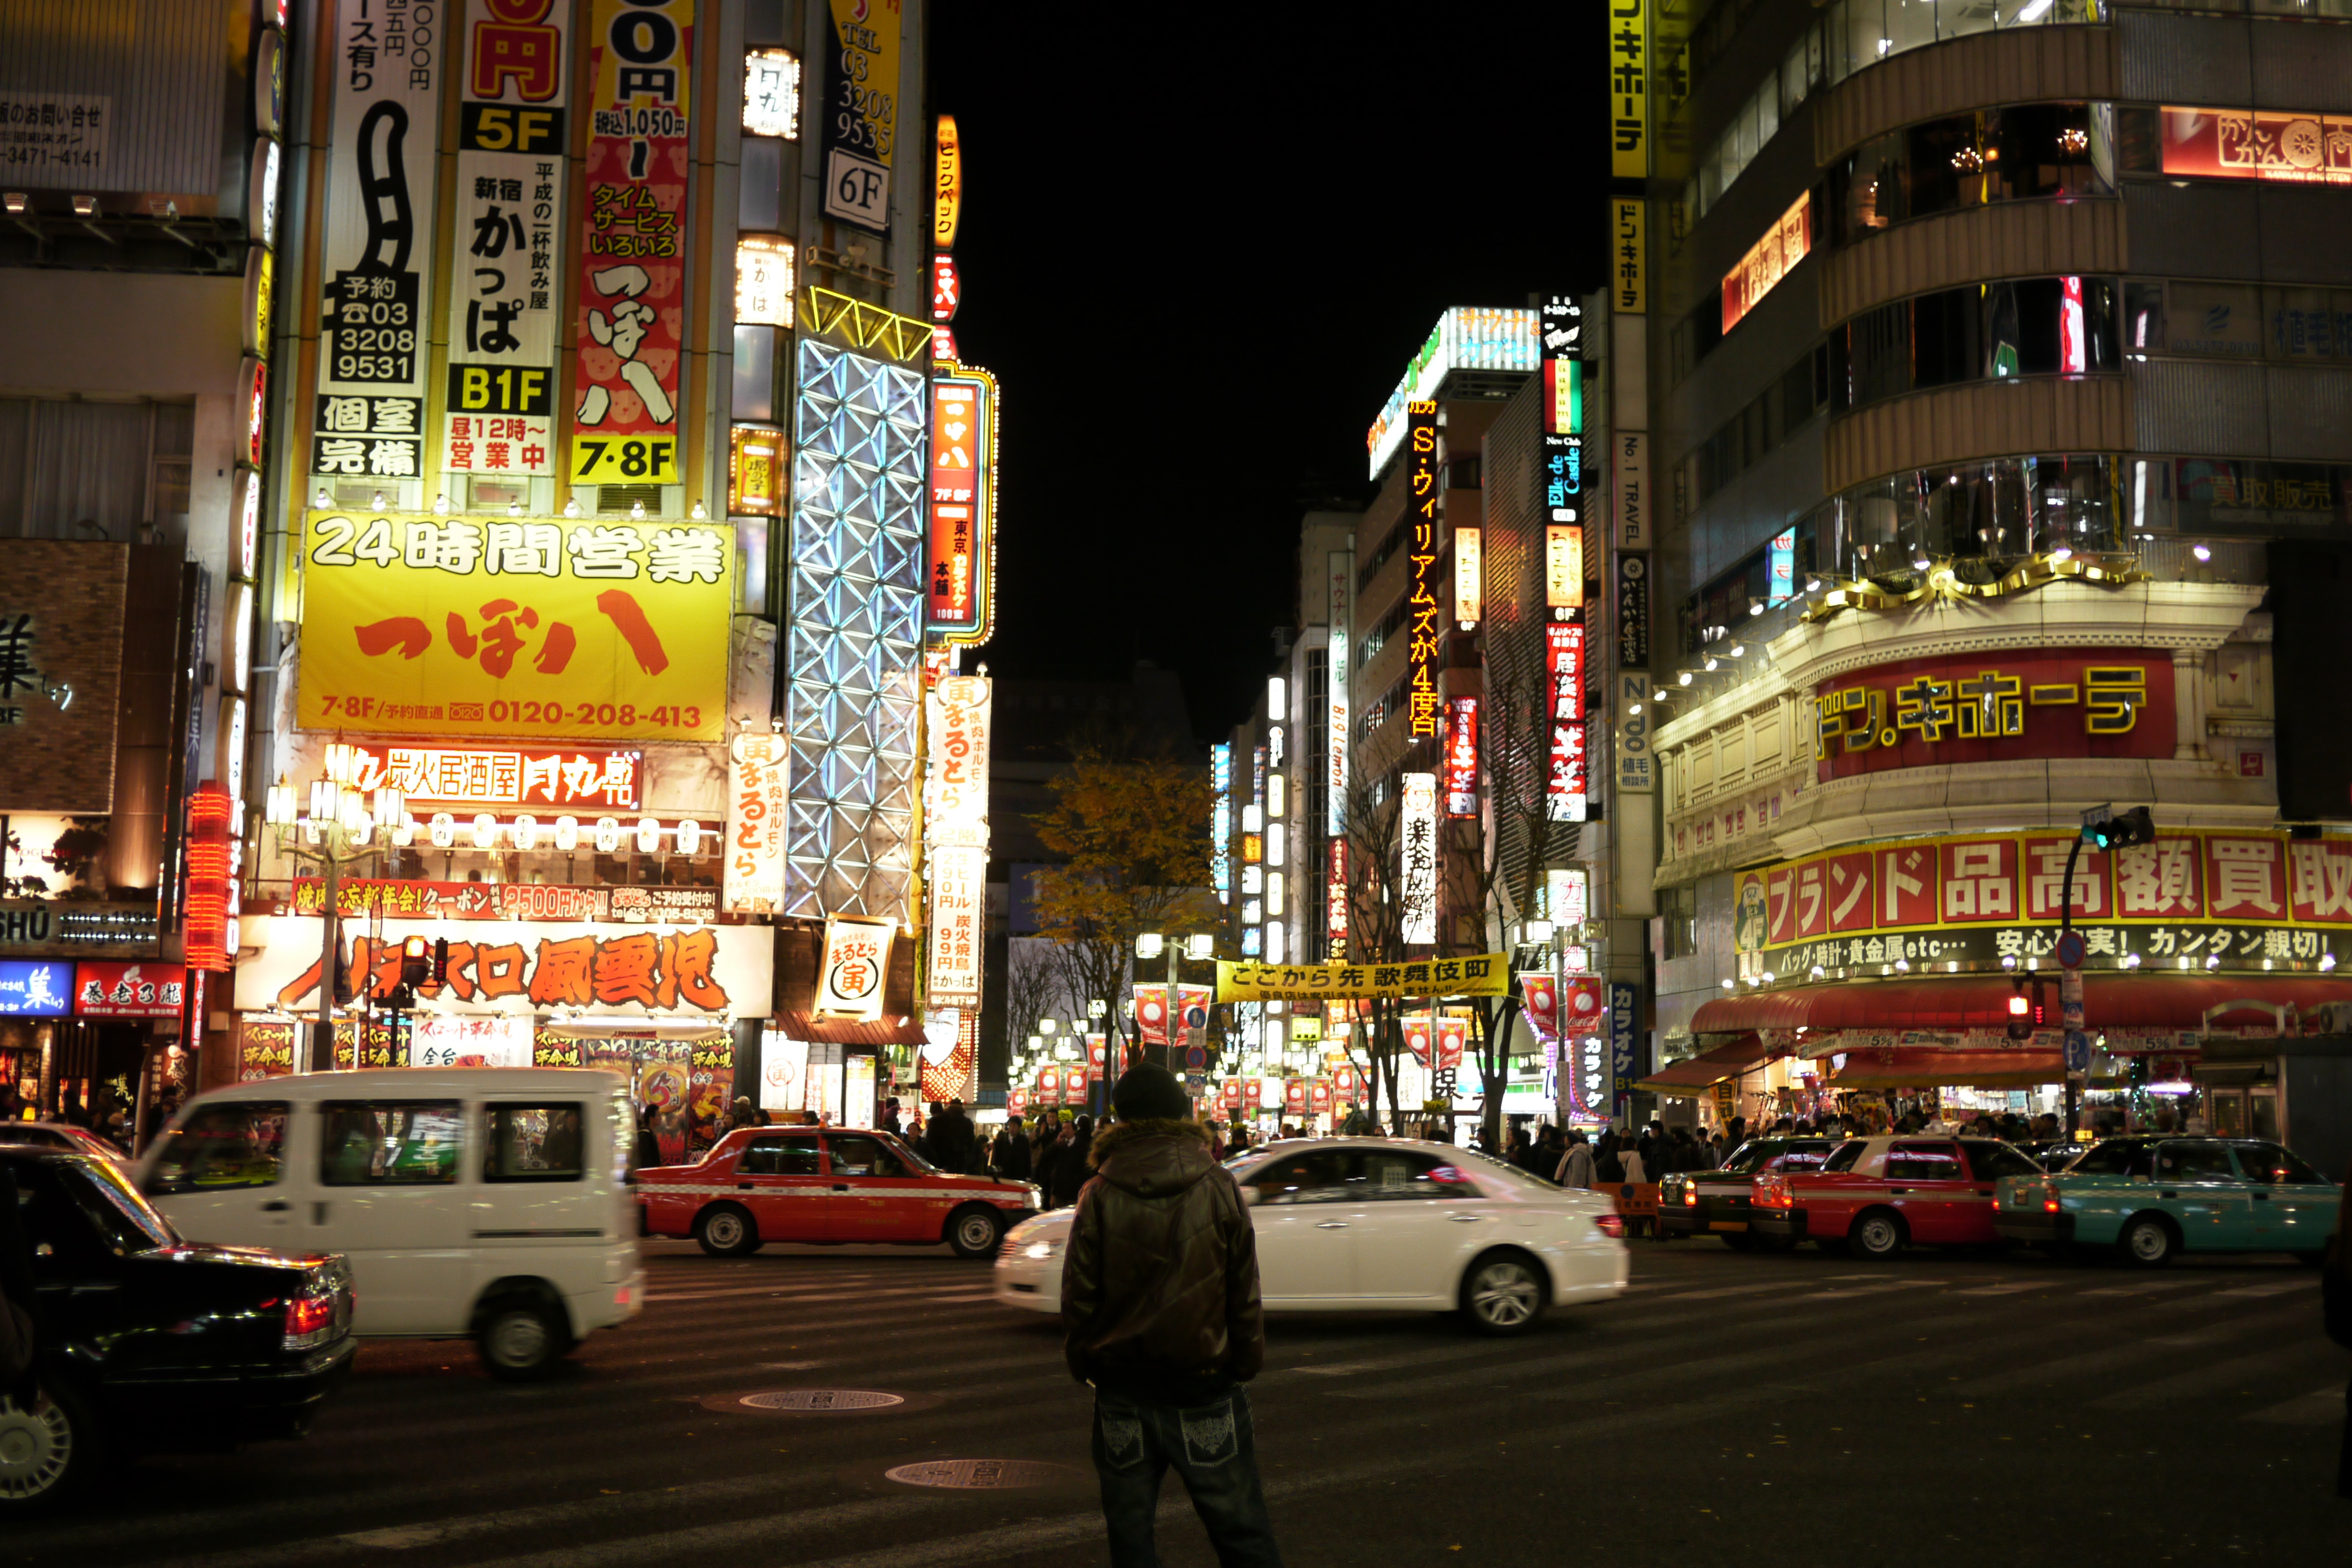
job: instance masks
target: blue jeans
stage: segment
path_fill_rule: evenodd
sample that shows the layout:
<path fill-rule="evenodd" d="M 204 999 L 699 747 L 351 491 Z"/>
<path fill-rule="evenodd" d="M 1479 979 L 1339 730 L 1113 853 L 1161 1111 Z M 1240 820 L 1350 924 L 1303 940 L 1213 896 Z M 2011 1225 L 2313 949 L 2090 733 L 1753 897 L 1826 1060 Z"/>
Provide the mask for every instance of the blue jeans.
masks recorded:
<path fill-rule="evenodd" d="M 1196 1408 L 1160 1405 L 1097 1391 L 1091 1447 L 1099 1479 L 1113 1568 L 1157 1568 L 1155 1517 L 1163 1474 L 1171 1465 L 1182 1479 L 1223 1568 L 1281 1568 L 1257 1468 L 1250 1409 L 1244 1391 L 1237 1386 L 1229 1395 Z"/>

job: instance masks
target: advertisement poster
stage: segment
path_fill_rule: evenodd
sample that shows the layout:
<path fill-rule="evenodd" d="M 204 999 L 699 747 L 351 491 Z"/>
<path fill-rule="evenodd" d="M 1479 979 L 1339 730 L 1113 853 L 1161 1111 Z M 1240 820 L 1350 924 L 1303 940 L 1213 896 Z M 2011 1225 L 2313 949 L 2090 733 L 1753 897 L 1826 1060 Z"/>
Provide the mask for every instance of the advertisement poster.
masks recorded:
<path fill-rule="evenodd" d="M 927 885 L 930 904 L 929 952 L 928 962 L 928 996 L 936 1005 L 977 1010 L 981 1004 L 982 969 L 984 952 L 985 884 L 989 850 L 961 844 L 936 846 L 929 854 Z"/>
<path fill-rule="evenodd" d="M 362 513 L 310 512 L 306 533 L 298 721 L 306 728 L 405 734 L 593 736 L 631 740 L 717 741 L 723 731 L 735 552 L 731 531 L 719 524 L 462 516 L 390 518 Z"/>
<path fill-rule="evenodd" d="M 2168 106 L 2162 110 L 2161 167 L 2166 175 L 2228 178 L 2300 183 L 2352 184 L 2352 117 L 2296 110 L 2219 110 Z"/>
<path fill-rule="evenodd" d="M 457 187 L 446 341 L 449 348 L 440 460 L 445 470 L 498 476 L 551 476 L 555 471 L 553 405 L 561 287 L 555 275 L 566 171 L 566 74 L 571 0 L 467 0 L 457 128 Z"/>
<path fill-rule="evenodd" d="M 781 734 L 740 734 L 730 743 L 725 858 L 725 907 L 732 913 L 774 913 L 782 910 L 785 881 L 784 830 L 787 797 L 789 743 Z"/>
<path fill-rule="evenodd" d="M 679 372 L 685 321 L 685 213 L 691 157 L 688 132 L 695 0 L 591 0 L 590 131 L 579 276 L 578 399 L 571 449 L 573 483 L 667 484 L 677 482 Z"/>
<path fill-rule="evenodd" d="M 335 8 L 334 99 L 326 219 L 320 263 L 324 287 L 313 468 L 319 474 L 383 481 L 421 477 L 428 353 L 428 311 L 435 251 L 438 114 L 446 41 L 434 25 L 436 7 L 380 0 L 341 0 Z"/>
<path fill-rule="evenodd" d="M 184 1003 L 186 978 L 183 965 L 152 962 L 114 963 L 84 961 L 76 966 L 75 1014 L 85 1018 L 179 1017 Z"/>
<path fill-rule="evenodd" d="M 820 1017 L 844 1017 L 868 1023 L 880 1018 L 891 947 L 897 928 L 892 920 L 835 915 L 827 920 L 814 1012 Z"/>
<path fill-rule="evenodd" d="M 898 116 L 899 36 L 903 21 L 899 0 L 830 0 L 833 38 L 825 67 L 825 99 L 820 110 L 823 153 L 824 211 L 827 216 L 886 234 Z"/>

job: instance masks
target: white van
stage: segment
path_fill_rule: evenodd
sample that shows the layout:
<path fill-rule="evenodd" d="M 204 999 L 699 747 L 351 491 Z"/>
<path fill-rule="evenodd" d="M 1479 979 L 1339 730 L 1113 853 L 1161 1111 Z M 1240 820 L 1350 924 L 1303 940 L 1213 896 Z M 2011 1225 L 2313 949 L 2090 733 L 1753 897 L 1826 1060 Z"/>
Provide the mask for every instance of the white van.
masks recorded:
<path fill-rule="evenodd" d="M 473 1338 L 492 1374 L 517 1381 L 539 1375 L 591 1331 L 619 1325 L 641 1310 L 644 1289 L 634 1194 L 626 1180 L 635 1125 L 624 1079 L 609 1072 L 550 1068 L 405 1069 L 299 1074 L 217 1089 L 192 1099 L 136 1165 L 139 1187 L 191 1241 L 343 1254 L 353 1271 L 359 1335 Z"/>

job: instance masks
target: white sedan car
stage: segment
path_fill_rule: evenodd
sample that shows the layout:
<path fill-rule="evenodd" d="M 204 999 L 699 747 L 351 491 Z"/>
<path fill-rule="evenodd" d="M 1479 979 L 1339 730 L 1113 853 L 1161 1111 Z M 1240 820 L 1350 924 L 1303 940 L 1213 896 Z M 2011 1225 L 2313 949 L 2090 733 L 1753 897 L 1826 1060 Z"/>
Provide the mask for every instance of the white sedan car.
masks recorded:
<path fill-rule="evenodd" d="M 1507 1335 L 1531 1328 L 1548 1305 L 1600 1302 L 1624 1292 L 1630 1265 L 1613 1201 L 1601 1194 L 1558 1187 L 1494 1160 L 1446 1144 L 1397 1139 L 1278 1142 L 1226 1162 L 1243 1193 L 1254 1226 L 1265 1305 L 1269 1311 L 1458 1310 L 1481 1332 Z M 993 1274 L 998 1300 L 1037 1312 L 1059 1312 L 1063 1255 L 1074 1211 L 1063 1208 L 1033 1217 L 1011 1230 L 1001 1247 Z"/>

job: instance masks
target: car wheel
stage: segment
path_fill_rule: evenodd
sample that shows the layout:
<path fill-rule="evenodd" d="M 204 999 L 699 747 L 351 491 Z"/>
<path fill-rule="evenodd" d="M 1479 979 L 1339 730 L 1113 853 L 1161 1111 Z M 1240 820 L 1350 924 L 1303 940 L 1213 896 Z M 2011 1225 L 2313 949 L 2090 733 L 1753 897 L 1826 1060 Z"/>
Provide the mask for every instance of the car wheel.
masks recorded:
<path fill-rule="evenodd" d="M 2137 1266 L 2153 1268 L 2168 1262 L 2179 1246 L 2169 1225 L 2161 1216 L 2144 1215 L 2135 1218 L 2125 1226 L 2117 1240 L 2118 1251 L 2125 1260 Z"/>
<path fill-rule="evenodd" d="M 698 1246 L 709 1256 L 730 1258 L 749 1256 L 761 1245 L 750 1213 L 736 1205 L 719 1205 L 706 1209 L 696 1217 L 694 1235 Z"/>
<path fill-rule="evenodd" d="M 976 1259 L 992 1257 L 997 1248 L 1001 1234 L 1001 1222 L 996 1211 L 983 1205 L 972 1205 L 955 1211 L 949 1219 L 946 1239 L 958 1258 L 968 1259 Z"/>
<path fill-rule="evenodd" d="M 477 1337 L 478 1354 L 492 1375 L 503 1381 L 526 1382 L 541 1379 L 570 1348 L 567 1328 L 557 1314 L 544 1303 L 521 1297 L 510 1297 L 493 1302 L 485 1311 Z"/>
<path fill-rule="evenodd" d="M 1849 1228 L 1846 1240 L 1850 1253 L 1856 1258 L 1873 1260 L 1890 1259 L 1902 1250 L 1906 1238 L 1902 1223 L 1895 1214 L 1884 1210 L 1871 1210 L 1859 1216 Z"/>
<path fill-rule="evenodd" d="M 0 1399 L 0 1511 L 29 1514 L 69 1495 L 99 1468 L 101 1439 L 93 1416 L 79 1397 L 62 1389 L 45 1389 L 29 1410 L 11 1399 Z"/>
<path fill-rule="evenodd" d="M 1492 1253 L 1474 1261 L 1462 1288 L 1462 1309 L 1474 1329 L 1484 1335 L 1507 1336 L 1528 1331 L 1541 1318 L 1547 1285 L 1538 1268 L 1522 1255 Z"/>

